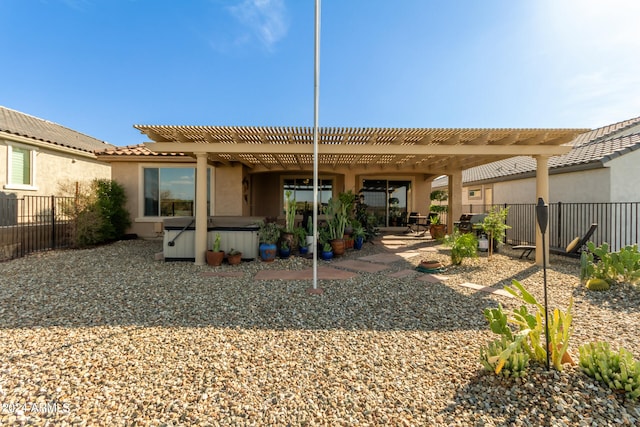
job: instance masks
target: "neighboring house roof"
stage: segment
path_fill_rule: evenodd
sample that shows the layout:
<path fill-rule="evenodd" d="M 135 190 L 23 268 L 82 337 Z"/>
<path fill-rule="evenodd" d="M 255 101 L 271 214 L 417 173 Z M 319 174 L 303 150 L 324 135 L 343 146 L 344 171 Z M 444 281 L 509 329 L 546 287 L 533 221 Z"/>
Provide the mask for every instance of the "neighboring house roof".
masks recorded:
<path fill-rule="evenodd" d="M 124 157 L 189 157 L 184 153 L 155 152 L 150 150 L 143 144 L 134 145 L 108 148 L 96 153 L 97 155 L 102 156 Z"/>
<path fill-rule="evenodd" d="M 23 137 L 37 141 L 41 141 L 56 146 L 64 147 L 91 153 L 113 146 L 105 142 L 84 134 L 55 123 L 4 107 L 0 105 L 0 135 L 4 133 Z"/>
<path fill-rule="evenodd" d="M 603 167 L 605 163 L 617 157 L 640 148 L 640 117 L 616 123 L 581 134 L 568 144 L 574 147 L 570 152 L 562 155 L 550 157 L 548 163 L 551 174 Z M 462 174 L 462 182 L 466 184 L 477 182 L 492 182 L 523 178 L 535 175 L 536 167 L 536 160 L 530 156 L 517 156 L 464 170 Z M 442 176 L 433 181 L 432 188 L 445 187 L 448 182 L 448 176 Z"/>

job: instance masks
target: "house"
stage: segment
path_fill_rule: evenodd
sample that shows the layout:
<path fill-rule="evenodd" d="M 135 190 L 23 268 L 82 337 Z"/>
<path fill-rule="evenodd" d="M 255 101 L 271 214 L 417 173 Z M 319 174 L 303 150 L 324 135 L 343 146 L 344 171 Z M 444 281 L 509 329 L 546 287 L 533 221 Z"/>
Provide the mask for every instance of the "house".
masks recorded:
<path fill-rule="evenodd" d="M 60 185 L 84 181 L 90 181 L 96 178 L 111 179 L 111 168 L 109 164 L 98 159 L 94 152 L 113 146 L 97 139 L 52 122 L 0 106 L 0 195 L 9 195 L 13 197 L 60 195 Z"/>
<path fill-rule="evenodd" d="M 601 222 L 596 235 L 598 241 L 606 241 L 614 248 L 637 242 L 637 224 L 628 223 L 636 221 L 638 208 L 635 203 L 640 203 L 640 175 L 637 171 L 640 163 L 640 116 L 589 131 L 576 137 L 568 144 L 572 147 L 569 152 L 549 158 L 549 196 L 544 200 L 549 203 L 578 204 L 585 203 L 598 204 L 603 211 L 607 204 L 616 203 L 619 208 L 616 212 L 598 212 L 585 218 L 579 226 L 582 231 L 586 230 L 591 222 Z M 462 205 L 466 211 L 482 211 L 493 204 L 510 205 L 535 203 L 536 197 L 536 162 L 529 156 L 515 156 L 467 169 L 462 172 Z M 448 176 L 440 176 L 433 181 L 433 188 L 448 191 Z M 573 229 L 566 237 L 570 239 L 581 232 Z M 611 229 L 607 232 L 605 225 Z"/>
<path fill-rule="evenodd" d="M 546 195 L 546 158 L 565 153 L 571 148 L 564 145 L 586 130 L 582 129 L 433 129 L 379 128 L 320 128 L 316 134 L 312 128 L 302 127 L 167 126 L 162 125 L 134 125 L 151 140 L 143 145 L 109 148 L 97 154 L 100 160 L 111 164 L 113 178 L 125 186 L 133 221 L 132 232 L 144 237 L 162 233 L 162 221 L 169 216 L 195 216 L 197 263 L 203 263 L 206 245 L 205 234 L 196 231 L 206 228 L 207 216 L 216 215 L 276 217 L 283 215 L 285 191 L 291 190 L 298 203 L 297 211 L 312 209 L 314 160 L 317 164 L 320 204 L 341 192 L 350 191 L 358 194 L 380 225 L 390 225 L 394 212 L 428 212 L 432 179 L 444 174 L 450 176 L 450 210 L 453 214 L 448 220 L 452 229 L 452 218 L 462 212 L 461 186 L 463 170 L 516 155 L 534 156 L 541 172 L 539 191 Z"/>
<path fill-rule="evenodd" d="M 640 116 L 592 130 L 578 136 L 568 144 L 573 148 L 568 153 L 551 157 L 549 161 L 549 202 L 587 202 L 592 203 L 640 201 L 640 176 L 637 172 L 637 166 L 640 162 Z M 463 193 L 462 202 L 464 206 L 477 205 L 532 203 L 535 198 L 535 186 L 536 164 L 533 158 L 525 156 L 515 156 L 509 158 L 467 169 L 462 172 Z M 433 181 L 433 189 L 448 190 L 448 176 L 441 176 Z"/>

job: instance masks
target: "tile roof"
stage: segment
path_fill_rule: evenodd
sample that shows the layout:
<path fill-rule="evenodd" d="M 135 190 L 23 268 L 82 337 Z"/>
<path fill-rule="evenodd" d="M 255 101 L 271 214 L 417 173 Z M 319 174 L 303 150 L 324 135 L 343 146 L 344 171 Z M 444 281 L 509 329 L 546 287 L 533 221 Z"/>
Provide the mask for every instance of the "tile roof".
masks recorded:
<path fill-rule="evenodd" d="M 567 168 L 574 168 L 590 164 L 601 165 L 621 155 L 640 148 L 640 116 L 603 127 L 581 134 L 568 144 L 575 146 L 569 153 L 549 158 L 549 168 L 551 173 Z M 517 156 L 464 170 L 462 177 L 463 183 L 502 179 L 506 177 L 530 173 L 534 173 L 536 169 L 536 162 L 534 158 L 529 156 Z M 441 187 L 447 185 L 448 179 L 444 176 L 433 181 L 432 187 Z"/>
<path fill-rule="evenodd" d="M 175 153 L 155 152 L 150 150 L 143 144 L 136 145 L 114 147 L 108 148 L 96 153 L 97 155 L 102 156 L 119 156 L 123 157 L 128 156 L 141 156 L 164 157 L 188 157 L 183 153 Z"/>
<path fill-rule="evenodd" d="M 55 145 L 92 153 L 97 150 L 102 150 L 106 147 L 113 147 L 112 145 L 105 142 L 55 123 L 20 112 L 1 106 L 0 107 L 0 134 L 5 133 L 24 137 L 48 143 Z"/>

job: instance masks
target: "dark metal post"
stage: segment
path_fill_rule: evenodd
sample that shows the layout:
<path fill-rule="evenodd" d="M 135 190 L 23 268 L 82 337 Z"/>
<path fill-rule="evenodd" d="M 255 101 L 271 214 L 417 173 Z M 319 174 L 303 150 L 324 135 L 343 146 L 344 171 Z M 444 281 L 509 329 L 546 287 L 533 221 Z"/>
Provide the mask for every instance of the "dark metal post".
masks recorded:
<path fill-rule="evenodd" d="M 545 235 L 548 223 L 548 212 L 549 208 L 542 198 L 538 198 L 538 202 L 536 206 L 536 213 L 537 221 L 541 231 L 542 237 L 543 261 L 543 275 L 544 297 L 545 319 L 546 358 L 546 366 L 548 371 L 550 367 L 549 356 L 550 352 L 549 345 L 549 336 L 548 313 L 547 286 L 547 277 L 546 266 L 547 262 L 546 257 L 546 250 Z"/>
<path fill-rule="evenodd" d="M 52 194 L 51 199 L 51 247 L 52 249 L 56 249 L 56 198 Z"/>

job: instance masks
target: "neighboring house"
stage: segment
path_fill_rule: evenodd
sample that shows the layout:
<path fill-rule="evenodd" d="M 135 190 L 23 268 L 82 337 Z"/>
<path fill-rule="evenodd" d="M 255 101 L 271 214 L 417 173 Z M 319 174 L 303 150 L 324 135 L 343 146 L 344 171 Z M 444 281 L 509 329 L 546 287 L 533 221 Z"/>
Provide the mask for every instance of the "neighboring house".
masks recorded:
<path fill-rule="evenodd" d="M 640 117 L 638 117 L 592 130 L 576 137 L 570 144 L 573 148 L 566 154 L 550 157 L 548 161 L 549 175 L 549 196 L 546 202 L 555 206 L 550 213 L 550 230 L 557 246 L 563 246 L 586 231 L 591 223 L 600 224 L 592 239 L 596 244 L 607 242 L 613 250 L 638 242 L 639 237 L 638 216 L 640 205 L 640 174 L 637 169 L 640 162 Z M 530 220 L 522 219 L 528 216 L 526 209 L 520 209 L 518 205 L 533 204 L 536 199 L 536 162 L 532 157 L 517 156 L 464 170 L 462 174 L 462 206 L 465 211 L 482 212 L 492 205 L 511 205 L 510 221 L 514 228 L 507 233 L 507 239 L 513 239 L 517 245 L 520 241 L 533 242 L 533 226 Z M 448 177 L 442 176 L 433 181 L 432 188 L 448 191 Z"/>
<path fill-rule="evenodd" d="M 549 203 L 564 202 L 562 203 L 640 202 L 640 175 L 637 171 L 640 163 L 640 117 L 638 117 L 589 131 L 576 137 L 570 144 L 574 147 L 569 153 L 549 158 Z M 462 206 L 479 205 L 532 203 L 536 194 L 536 162 L 532 157 L 517 156 L 464 170 L 462 174 L 463 189 Z M 433 189 L 448 190 L 448 177 L 442 176 L 435 179 L 432 184 Z"/>
<path fill-rule="evenodd" d="M 98 160 L 94 152 L 113 146 L 94 138 L 52 122 L 0 106 L 0 195 L 9 195 L 13 197 L 61 195 L 61 185 L 90 181 L 96 178 L 111 179 L 111 168 L 108 163 Z"/>

